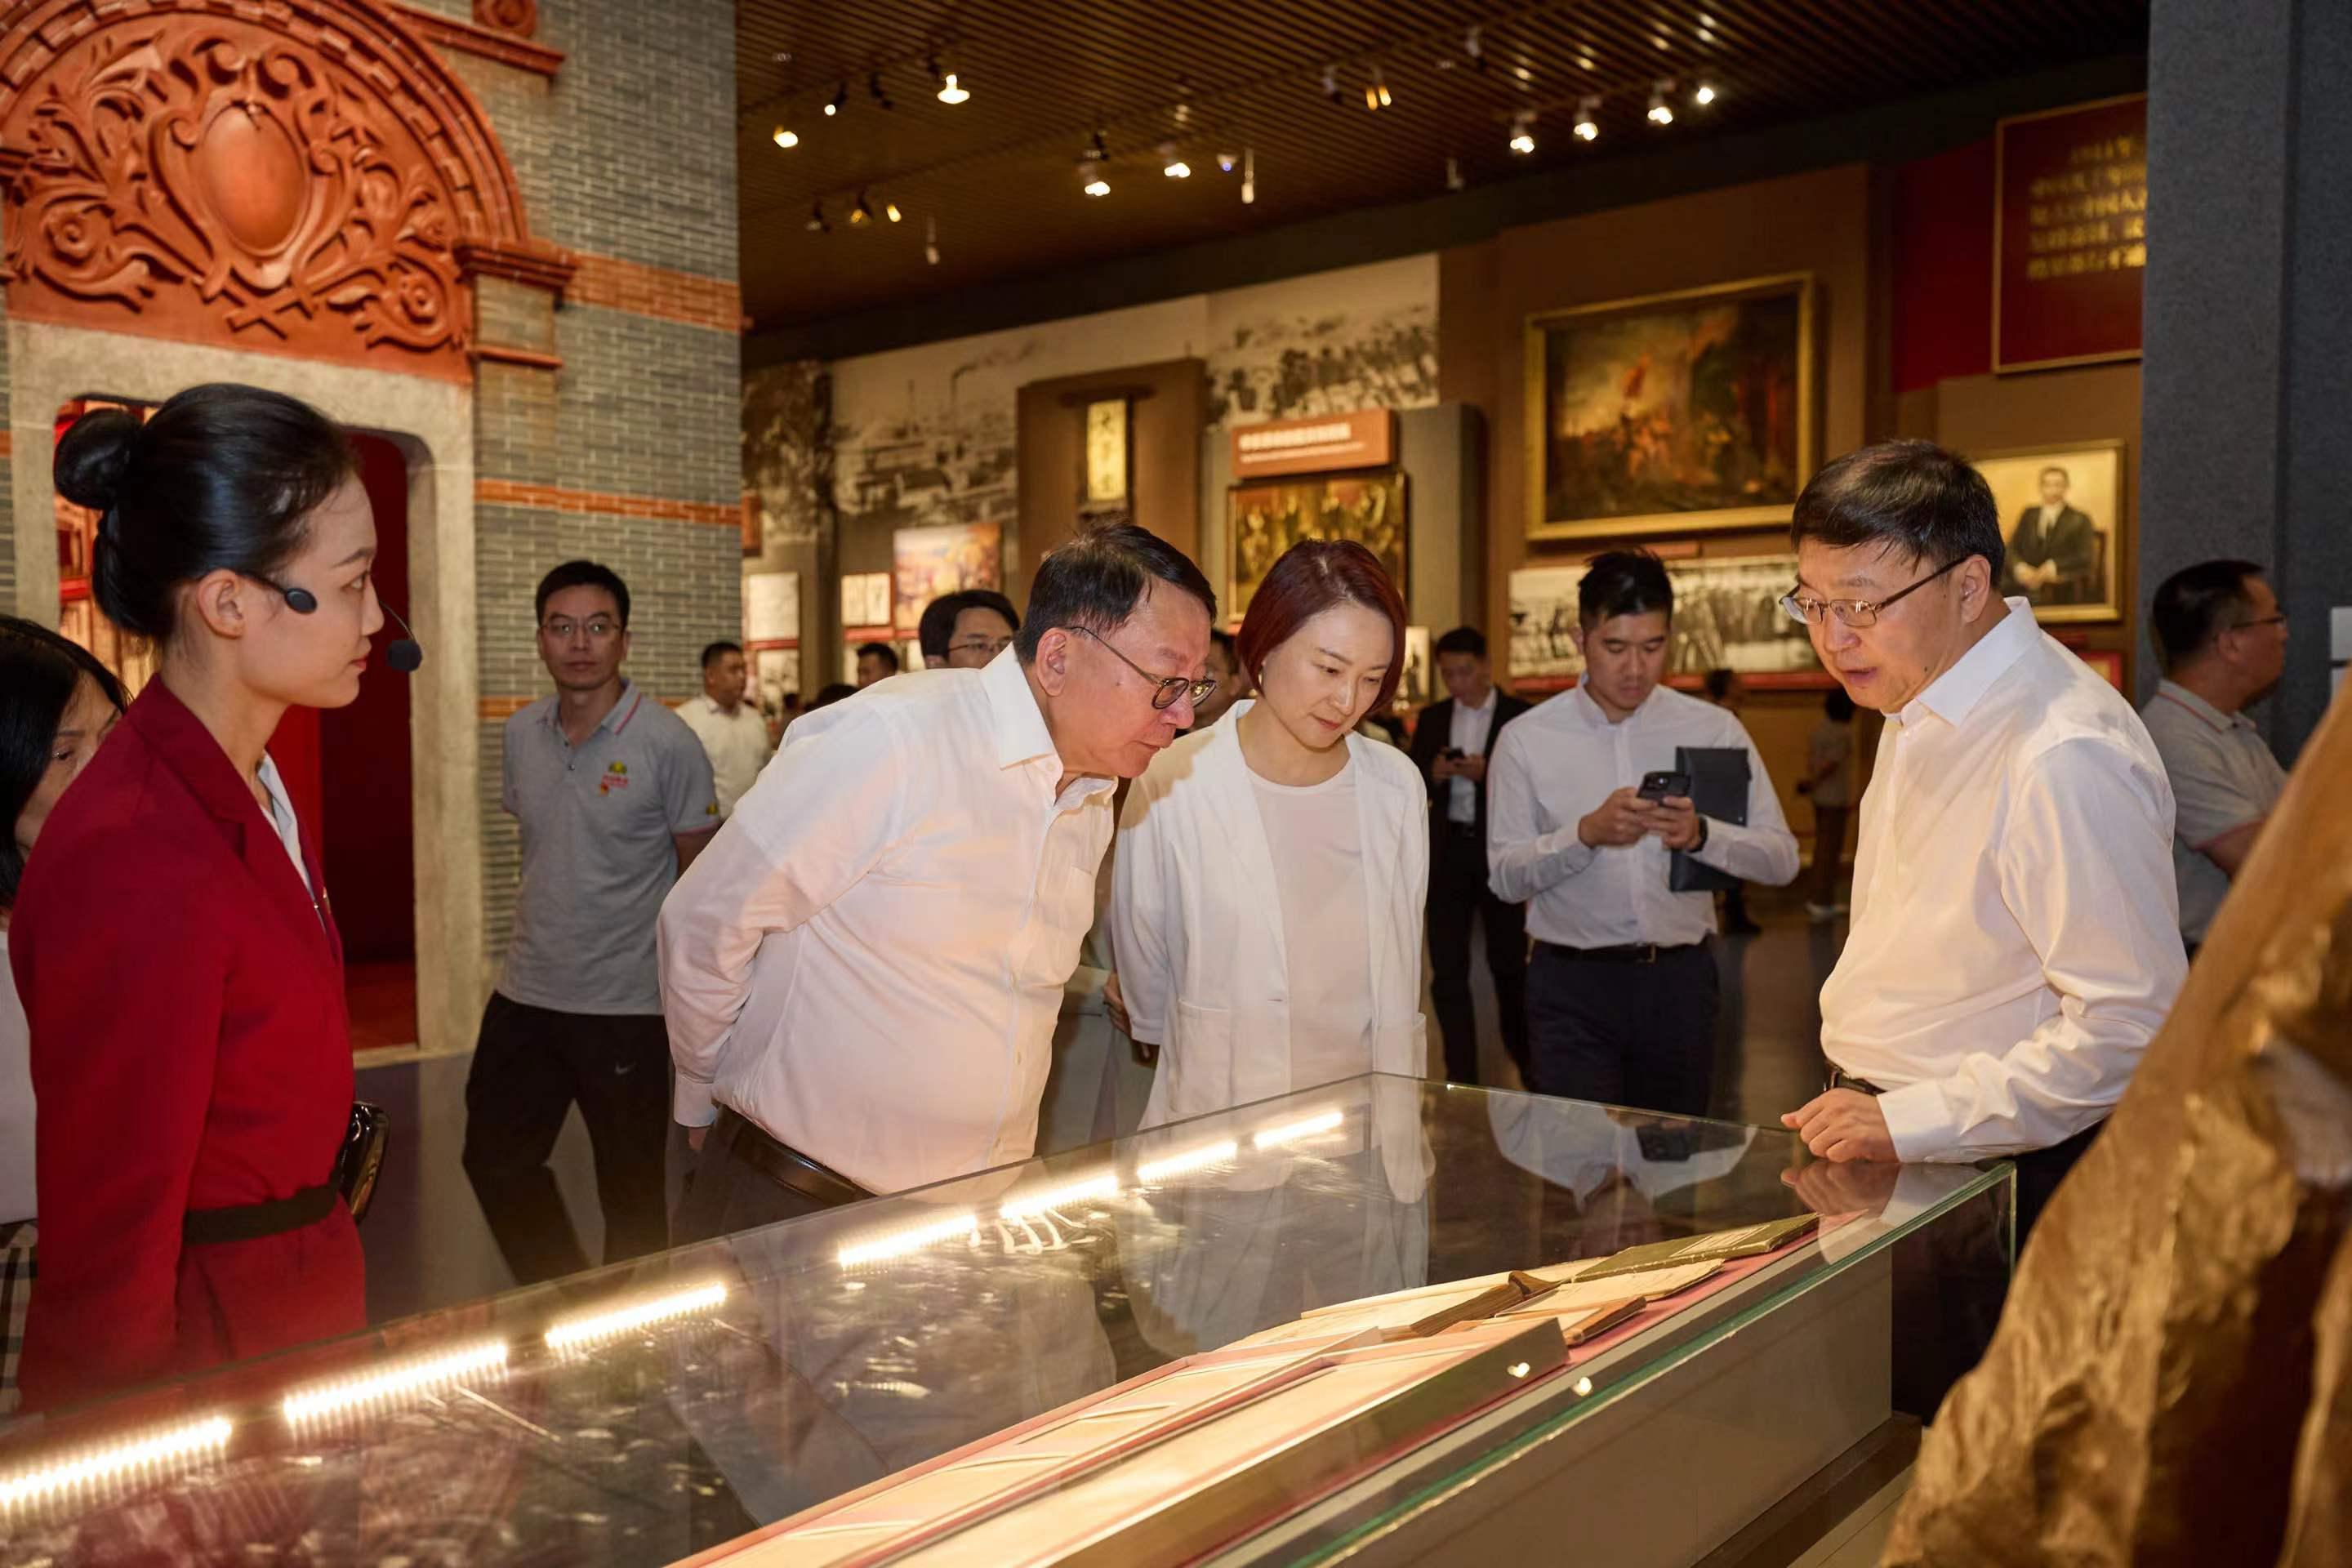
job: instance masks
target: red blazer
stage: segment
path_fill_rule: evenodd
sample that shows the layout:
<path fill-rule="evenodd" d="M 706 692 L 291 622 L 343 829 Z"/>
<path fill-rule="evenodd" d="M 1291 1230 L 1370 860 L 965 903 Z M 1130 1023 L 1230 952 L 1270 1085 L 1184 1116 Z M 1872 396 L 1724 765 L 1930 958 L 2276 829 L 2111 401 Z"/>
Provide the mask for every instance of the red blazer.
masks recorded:
<path fill-rule="evenodd" d="M 347 1122 L 353 1087 L 340 940 L 327 911 L 315 843 L 303 825 L 308 889 L 251 792 L 207 730 L 159 680 L 152 681 L 47 820 L 26 868 L 11 925 L 9 954 L 29 1023 L 37 1115 L 37 1268 L 19 1370 L 26 1409 L 51 1408 L 142 1382 L 364 1328 L 362 1250 L 341 1203 L 310 1226 L 258 1240 L 184 1246 L 183 1214 L 286 1198 L 328 1180 Z"/>

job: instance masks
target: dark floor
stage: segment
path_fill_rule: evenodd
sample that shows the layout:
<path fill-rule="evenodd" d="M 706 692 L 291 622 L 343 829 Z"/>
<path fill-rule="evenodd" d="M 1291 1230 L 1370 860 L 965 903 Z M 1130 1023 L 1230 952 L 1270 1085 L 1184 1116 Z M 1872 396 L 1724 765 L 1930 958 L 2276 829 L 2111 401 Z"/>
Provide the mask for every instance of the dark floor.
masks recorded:
<path fill-rule="evenodd" d="M 472 1058 L 459 1054 L 368 1067 L 359 1073 L 359 1095 L 385 1106 L 393 1117 L 393 1145 L 362 1236 L 367 1256 L 370 1316 L 379 1322 L 500 1292 L 514 1282 L 495 1247 L 459 1161 L 464 1128 L 464 1083 Z M 1714 1114 L 1724 1120 L 1767 1124 L 1815 1094 L 1820 1079 L 1818 990 L 1835 961 L 1845 925 L 1809 925 L 1793 903 L 1786 912 L 1767 905 L 1754 910 L 1766 928 L 1759 936 L 1718 941 L 1724 980 Z M 560 1140 L 551 1163 L 588 1257 L 601 1256 L 602 1232 L 586 1136 L 575 1112 Z M 1495 1028 L 1494 999 L 1479 965 L 1476 991 L 1482 1037 L 1481 1077 L 1490 1086 L 1517 1089 L 1518 1082 Z M 1433 1028 L 1431 1071 L 1440 1070 Z"/>

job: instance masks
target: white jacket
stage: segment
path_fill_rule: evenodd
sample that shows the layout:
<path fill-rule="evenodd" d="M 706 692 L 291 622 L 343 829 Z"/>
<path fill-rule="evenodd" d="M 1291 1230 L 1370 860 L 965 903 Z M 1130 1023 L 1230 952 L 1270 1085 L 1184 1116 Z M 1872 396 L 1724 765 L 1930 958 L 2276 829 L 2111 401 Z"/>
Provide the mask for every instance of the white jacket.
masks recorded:
<path fill-rule="evenodd" d="M 1162 1046 L 1157 1076 L 1141 1123 L 1146 1127 L 1291 1092 L 1291 1078 L 1287 973 L 1280 892 L 1238 731 L 1245 701 L 1212 727 L 1187 736 L 1160 754 L 1130 791 L 1118 830 L 1111 912 L 1114 963 L 1136 1037 Z M 1427 794 L 1417 769 L 1402 750 L 1350 734 L 1349 751 L 1363 849 L 1375 1070 L 1420 1078 L 1426 1072 L 1425 1021 L 1419 1009 L 1429 841 Z"/>

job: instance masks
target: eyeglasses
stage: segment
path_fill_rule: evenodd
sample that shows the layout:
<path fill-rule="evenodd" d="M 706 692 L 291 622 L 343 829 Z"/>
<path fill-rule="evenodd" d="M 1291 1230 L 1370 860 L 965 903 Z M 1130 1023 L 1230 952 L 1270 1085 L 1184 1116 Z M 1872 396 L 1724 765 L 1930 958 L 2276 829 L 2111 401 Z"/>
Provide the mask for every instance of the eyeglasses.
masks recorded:
<path fill-rule="evenodd" d="M 2227 629 L 2237 630 L 2274 625 L 2284 626 L 2288 618 L 2286 614 L 2283 611 L 2271 616 L 2235 623 Z"/>
<path fill-rule="evenodd" d="M 579 623 L 564 617 L 554 617 L 543 623 L 541 629 L 549 637 L 559 642 L 570 642 L 576 633 L 584 631 L 591 641 L 600 643 L 609 640 L 622 629 L 618 623 L 600 617 Z"/>
<path fill-rule="evenodd" d="M 1165 710 L 1188 693 L 1191 701 L 1196 705 L 1205 700 L 1216 689 L 1218 682 L 1213 677 L 1198 679 L 1179 676 L 1159 676 L 1144 669 L 1095 632 L 1084 626 L 1073 626 L 1066 629 L 1087 636 L 1154 686 L 1151 705 L 1156 710 Z"/>
<path fill-rule="evenodd" d="M 1012 645 L 1013 638 L 1009 636 L 996 638 L 974 637 L 950 642 L 948 651 L 951 654 L 961 652 L 982 652 L 993 658 Z"/>
<path fill-rule="evenodd" d="M 1811 626 L 1822 624 L 1825 616 L 1832 616 L 1847 628 L 1862 629 L 1874 625 L 1884 610 L 1973 557 L 1962 555 L 1881 601 L 1843 599 L 1827 600 L 1793 592 L 1781 596 L 1776 603 L 1790 619 Z"/>

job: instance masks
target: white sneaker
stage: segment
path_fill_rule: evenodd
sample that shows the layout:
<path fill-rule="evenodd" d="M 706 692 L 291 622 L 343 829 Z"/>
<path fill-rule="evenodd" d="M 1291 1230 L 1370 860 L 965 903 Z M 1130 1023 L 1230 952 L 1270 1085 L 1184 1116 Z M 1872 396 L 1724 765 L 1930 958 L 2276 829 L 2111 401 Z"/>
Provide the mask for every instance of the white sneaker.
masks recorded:
<path fill-rule="evenodd" d="M 1841 910 L 1837 905 L 1813 902 L 1809 900 L 1805 906 L 1809 917 L 1813 923 L 1824 923 L 1834 920 Z"/>

